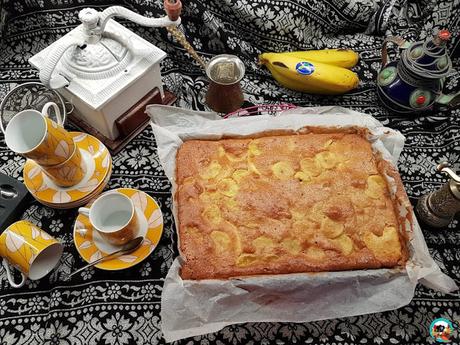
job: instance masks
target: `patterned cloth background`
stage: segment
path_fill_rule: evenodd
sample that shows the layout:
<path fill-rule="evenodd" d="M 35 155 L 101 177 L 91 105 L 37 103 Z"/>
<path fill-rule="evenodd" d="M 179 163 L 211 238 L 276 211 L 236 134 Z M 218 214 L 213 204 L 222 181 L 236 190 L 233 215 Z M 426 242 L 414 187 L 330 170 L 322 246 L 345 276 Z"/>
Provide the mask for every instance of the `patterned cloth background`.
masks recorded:
<path fill-rule="evenodd" d="M 448 28 L 454 34 L 449 46 L 455 68 L 460 68 L 460 0 L 413 0 L 191 0 L 184 2 L 182 29 L 192 44 L 206 60 L 218 53 L 233 53 L 242 58 L 246 66 L 247 74 L 242 83 L 248 105 L 253 104 L 288 102 L 303 106 L 336 104 L 374 115 L 386 125 L 400 130 L 408 139 L 399 162 L 399 168 L 408 194 L 414 202 L 423 194 L 439 187 L 447 179 L 434 171 L 436 163 L 447 159 L 460 169 L 460 109 L 438 109 L 422 116 L 397 116 L 382 108 L 376 95 L 375 80 L 380 67 L 380 48 L 385 35 L 400 35 L 410 40 L 424 39 L 436 28 Z M 170 185 L 164 174 L 157 158 L 154 138 L 150 129 L 146 129 L 123 151 L 114 157 L 114 171 L 108 188 L 127 187 L 140 188 L 156 198 L 164 213 L 165 231 L 159 246 L 142 264 L 122 272 L 112 272 L 88 269 L 68 282 L 61 280 L 64 274 L 84 264 L 73 246 L 72 229 L 77 210 L 54 210 L 31 201 L 23 217 L 30 220 L 60 239 L 66 247 L 58 269 L 40 281 L 30 281 L 21 289 L 9 288 L 4 270 L 0 267 L 0 344 L 162 344 L 159 313 L 161 289 L 166 272 L 177 253 L 171 209 Z M 182 344 L 289 344 L 295 343 L 339 345 L 352 344 L 421 344 L 434 343 L 427 328 L 435 317 L 445 317 L 460 325 L 460 293 L 443 294 L 418 286 L 414 299 L 408 306 L 383 313 L 301 324 L 275 323 L 250 323 L 227 327 L 220 332 L 176 342 Z M 162 0 L 105 1 L 101 0 L 3 0 L 0 18 L 5 18 L 0 49 L 0 100 L 16 83 L 38 80 L 37 72 L 30 67 L 27 59 L 79 24 L 77 14 L 82 8 L 90 6 L 101 10 L 110 5 L 122 5 L 146 16 L 163 16 Z M 331 97 L 320 97 L 282 89 L 256 61 L 260 52 L 330 48 L 352 48 L 362 56 L 354 70 L 359 74 L 361 81 L 358 89 L 348 95 Z M 167 52 L 168 56 L 162 64 L 163 83 L 179 97 L 177 105 L 204 111 L 204 98 L 207 82 L 201 70 L 164 29 L 149 29 L 119 19 L 123 24 Z M 460 235 L 457 218 L 446 231 L 434 231 L 424 228 L 426 240 L 432 254 L 443 270 L 460 283 Z M 9 151 L 0 135 L 0 171 L 21 180 L 23 159 Z M 446 91 L 460 90 L 460 72 L 453 72 L 446 82 Z M 454 334 L 453 343 L 460 343 L 458 329 Z"/>

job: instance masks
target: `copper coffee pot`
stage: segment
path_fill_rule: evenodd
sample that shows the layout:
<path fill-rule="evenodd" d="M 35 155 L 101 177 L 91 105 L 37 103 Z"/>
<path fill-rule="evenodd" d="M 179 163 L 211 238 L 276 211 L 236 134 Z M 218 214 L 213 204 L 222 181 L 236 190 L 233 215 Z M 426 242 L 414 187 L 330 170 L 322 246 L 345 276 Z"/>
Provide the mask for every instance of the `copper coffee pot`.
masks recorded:
<path fill-rule="evenodd" d="M 245 67 L 242 61 L 237 56 L 226 54 L 222 54 L 214 57 L 209 61 L 206 67 L 206 73 L 210 81 L 210 83 L 206 95 L 206 104 L 213 110 L 220 113 L 230 113 L 240 108 L 244 101 L 244 96 L 241 87 L 240 82 L 245 73 Z"/>

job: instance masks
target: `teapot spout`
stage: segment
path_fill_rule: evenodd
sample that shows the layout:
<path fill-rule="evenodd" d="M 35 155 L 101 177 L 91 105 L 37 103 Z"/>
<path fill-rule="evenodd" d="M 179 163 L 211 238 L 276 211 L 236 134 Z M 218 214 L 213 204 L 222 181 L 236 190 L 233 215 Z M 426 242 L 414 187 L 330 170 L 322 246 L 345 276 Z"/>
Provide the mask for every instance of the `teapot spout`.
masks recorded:
<path fill-rule="evenodd" d="M 460 104 L 460 90 L 459 92 L 451 94 L 446 95 L 444 94 L 439 95 L 436 99 L 436 102 L 445 105 L 452 106 L 452 107 Z"/>

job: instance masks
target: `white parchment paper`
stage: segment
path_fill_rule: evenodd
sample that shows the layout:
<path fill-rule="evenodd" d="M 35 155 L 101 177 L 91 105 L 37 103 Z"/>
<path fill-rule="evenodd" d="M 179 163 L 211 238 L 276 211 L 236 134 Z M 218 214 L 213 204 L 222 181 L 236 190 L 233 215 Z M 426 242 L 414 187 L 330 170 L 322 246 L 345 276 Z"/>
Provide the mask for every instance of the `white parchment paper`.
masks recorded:
<path fill-rule="evenodd" d="M 297 274 L 252 277 L 224 280 L 204 280 L 200 281 L 182 280 L 179 275 L 182 257 L 176 258 L 168 273 L 163 287 L 161 303 L 162 332 L 168 342 L 188 337 L 217 331 L 228 325 L 237 323 L 270 321 L 303 322 L 378 312 L 399 308 L 409 303 L 413 297 L 417 282 L 443 292 L 449 292 L 457 289 L 455 282 L 441 271 L 430 255 L 418 223 L 414 221 L 409 247 L 411 255 L 404 269 L 387 269 Z M 373 117 L 340 107 L 299 108 L 286 111 L 275 117 L 270 115 L 224 119 L 213 113 L 198 112 L 167 106 L 147 106 L 157 144 L 159 158 L 175 192 L 175 161 L 176 151 L 184 141 L 192 139 L 218 139 L 225 135 L 250 135 L 268 130 L 281 129 L 297 130 L 305 126 L 358 126 L 368 128 L 372 134 L 373 148 L 383 153 L 384 158 L 396 165 L 404 144 L 404 137 L 397 131 L 385 127 Z M 173 213 L 177 224 L 177 210 L 174 202 Z"/>

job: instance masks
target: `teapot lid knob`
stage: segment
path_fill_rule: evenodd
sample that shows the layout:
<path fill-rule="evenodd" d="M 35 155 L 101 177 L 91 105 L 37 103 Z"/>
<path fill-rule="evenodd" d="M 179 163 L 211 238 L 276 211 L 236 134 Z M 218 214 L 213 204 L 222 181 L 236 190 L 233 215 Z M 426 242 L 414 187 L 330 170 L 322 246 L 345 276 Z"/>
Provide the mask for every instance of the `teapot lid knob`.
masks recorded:
<path fill-rule="evenodd" d="M 450 39 L 451 35 L 451 34 L 448 30 L 444 29 L 438 32 L 438 36 L 440 40 L 444 41 L 448 41 Z"/>

